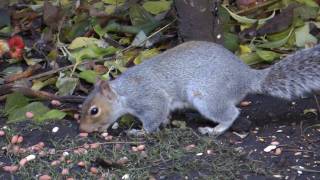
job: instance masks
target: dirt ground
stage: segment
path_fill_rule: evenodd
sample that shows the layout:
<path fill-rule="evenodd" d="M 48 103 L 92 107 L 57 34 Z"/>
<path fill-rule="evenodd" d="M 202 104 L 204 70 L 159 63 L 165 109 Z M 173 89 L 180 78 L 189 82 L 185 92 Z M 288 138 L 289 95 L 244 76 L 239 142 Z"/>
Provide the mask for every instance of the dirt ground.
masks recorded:
<path fill-rule="evenodd" d="M 216 139 L 198 134 L 196 127 L 214 125 L 202 119 L 196 112 L 180 112 L 172 118 L 187 122 L 187 128 L 177 128 L 173 126 L 161 130 L 158 134 L 140 138 L 129 137 L 123 133 L 121 129 L 110 131 L 114 137 L 110 144 L 105 144 L 98 150 L 88 150 L 87 155 L 77 156 L 70 156 L 71 163 L 61 163 L 60 167 L 51 168 L 50 162 L 59 157 L 59 152 L 74 149 L 83 144 L 103 141 L 98 134 L 93 134 L 86 138 L 78 138 L 78 124 L 73 120 L 65 120 L 57 122 L 51 122 L 44 125 L 37 125 L 26 122 L 13 125 L 9 125 L 10 130 L 6 130 L 7 135 L 0 138 L 1 151 L 0 160 L 0 167 L 6 165 L 17 164 L 25 154 L 19 155 L 10 153 L 8 149 L 10 137 L 14 134 L 20 134 L 25 138 L 20 147 L 29 147 L 41 141 L 45 143 L 47 150 L 55 148 L 57 153 L 40 158 L 13 174 L 7 173 L 0 170 L 0 179 L 36 179 L 43 174 L 49 174 L 55 179 L 65 179 L 69 177 L 76 179 L 98 179 L 98 177 L 106 179 L 120 179 L 123 174 L 128 173 L 131 179 L 242 179 L 291 179 L 320 179 L 320 121 L 317 114 L 318 108 L 315 97 L 302 99 L 292 102 L 285 101 L 267 96 L 253 95 L 244 99 L 252 104 L 242 108 L 241 115 L 232 129 L 238 132 L 238 136 L 231 130 Z M 107 167 L 98 159 L 118 159 L 122 156 L 129 157 L 129 163 L 120 168 L 116 167 Z M 134 144 L 146 144 L 145 157 L 141 157 L 143 153 L 133 153 L 131 149 Z M 90 165 L 84 169 L 78 167 L 73 163 L 80 160 L 87 161 Z M 88 173 L 89 166 L 95 166 L 99 168 L 99 176 Z M 70 168 L 69 176 L 61 176 L 60 172 L 63 167 Z M 277 149 L 268 152 L 263 150 L 271 144 L 275 144 Z M 53 135 L 51 131 L 53 127 L 60 127 L 59 132 Z M 5 119 L 1 118 L 0 126 L 3 130 Z M 119 151 L 116 144 L 125 143 Z M 187 149 L 192 143 L 195 147 Z M 245 134 L 249 132 L 247 136 L 240 136 Z M 214 153 L 208 153 L 210 149 Z M 134 141 L 132 144 L 126 142 Z"/>

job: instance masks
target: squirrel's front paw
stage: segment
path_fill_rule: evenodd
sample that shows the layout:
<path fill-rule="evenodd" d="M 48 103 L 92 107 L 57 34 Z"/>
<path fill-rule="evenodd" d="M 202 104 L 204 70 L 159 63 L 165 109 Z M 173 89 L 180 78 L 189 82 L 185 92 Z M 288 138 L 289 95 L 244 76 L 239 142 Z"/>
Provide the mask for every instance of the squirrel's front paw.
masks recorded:
<path fill-rule="evenodd" d="M 145 136 L 147 133 L 142 129 L 129 129 L 131 130 L 127 130 L 126 133 L 128 136 L 141 137 Z"/>
<path fill-rule="evenodd" d="M 198 131 L 203 135 L 218 136 L 222 134 L 224 132 L 222 132 L 215 128 L 209 127 L 200 127 L 199 126 Z"/>

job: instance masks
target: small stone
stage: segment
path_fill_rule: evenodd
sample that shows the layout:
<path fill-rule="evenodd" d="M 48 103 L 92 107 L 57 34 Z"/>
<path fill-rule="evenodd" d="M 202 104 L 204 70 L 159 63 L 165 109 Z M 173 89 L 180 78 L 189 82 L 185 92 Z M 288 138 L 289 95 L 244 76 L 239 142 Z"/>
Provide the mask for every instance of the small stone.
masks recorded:
<path fill-rule="evenodd" d="M 107 134 L 109 133 L 105 132 L 101 134 L 101 136 L 106 137 L 109 135 Z"/>
<path fill-rule="evenodd" d="M 11 139 L 11 143 L 14 144 L 16 144 L 18 140 L 19 135 L 18 137 L 18 135 L 14 135 Z"/>
<path fill-rule="evenodd" d="M 41 157 L 43 157 L 47 155 L 48 154 L 44 151 L 41 151 L 37 154 Z"/>
<path fill-rule="evenodd" d="M 60 127 L 54 127 L 52 130 L 53 134 L 54 133 L 58 132 L 59 128 Z"/>
<path fill-rule="evenodd" d="M 57 100 L 52 100 L 51 103 L 53 106 L 61 106 L 61 102 Z"/>
<path fill-rule="evenodd" d="M 106 142 L 107 141 L 111 141 L 113 137 L 114 136 L 108 135 L 109 136 L 105 137 Z"/>
<path fill-rule="evenodd" d="M 96 167 L 92 167 L 91 166 L 90 171 L 92 174 L 97 174 L 98 173 L 98 169 Z"/>
<path fill-rule="evenodd" d="M 123 157 L 118 160 L 117 159 L 117 164 L 123 165 L 127 163 L 129 160 L 125 155 L 124 157 Z"/>
<path fill-rule="evenodd" d="M 63 169 L 62 170 L 61 174 L 64 175 L 68 175 L 69 173 L 69 169 L 65 168 Z"/>
<path fill-rule="evenodd" d="M 302 154 L 302 152 L 297 152 L 293 154 L 296 156 L 298 156 Z"/>
<path fill-rule="evenodd" d="M 249 101 L 241 101 L 240 106 L 244 107 L 248 106 L 253 102 Z"/>
<path fill-rule="evenodd" d="M 13 166 L 6 166 L 2 167 L 3 170 L 10 173 L 14 173 L 20 168 L 16 165 L 11 165 Z"/>
<path fill-rule="evenodd" d="M 83 132 L 78 134 L 80 135 L 78 136 L 83 137 L 88 137 L 88 133 Z"/>
<path fill-rule="evenodd" d="M 42 148 L 45 146 L 44 142 L 39 142 L 37 145 Z"/>
<path fill-rule="evenodd" d="M 0 137 L 5 135 L 5 131 L 1 130 L 0 131 Z"/>
<path fill-rule="evenodd" d="M 271 145 L 276 145 L 276 146 L 280 144 L 278 141 L 273 141 L 272 140 Z"/>
<path fill-rule="evenodd" d="M 214 151 L 210 149 L 205 152 L 209 155 L 214 154 Z"/>
<path fill-rule="evenodd" d="M 143 151 L 145 149 L 145 145 L 140 145 L 138 146 L 137 147 L 138 152 L 139 151 Z"/>
<path fill-rule="evenodd" d="M 74 114 L 74 119 L 79 120 L 80 119 L 80 115 L 77 113 Z"/>
<path fill-rule="evenodd" d="M 52 148 L 48 150 L 48 152 L 51 156 L 52 155 L 56 154 L 56 150 L 53 148 Z"/>
<path fill-rule="evenodd" d="M 204 154 L 202 153 L 197 153 L 196 156 L 202 156 Z"/>
<path fill-rule="evenodd" d="M 55 160 L 51 162 L 51 166 L 56 166 L 60 164 L 61 162 L 59 160 Z"/>
<path fill-rule="evenodd" d="M 273 175 L 273 177 L 277 178 L 281 178 L 280 179 L 284 177 L 281 175 L 275 175 L 277 174 Z"/>
<path fill-rule="evenodd" d="M 17 142 L 18 144 L 23 142 L 23 137 L 22 136 L 18 136 Z"/>
<path fill-rule="evenodd" d="M 47 175 L 43 175 L 39 177 L 39 180 L 51 180 L 52 179 L 51 176 Z"/>
<path fill-rule="evenodd" d="M 85 167 L 85 162 L 84 161 L 80 161 L 80 163 L 79 161 L 77 165 L 81 167 Z"/>
<path fill-rule="evenodd" d="M 30 155 L 29 155 L 26 157 L 27 161 L 30 161 L 35 159 L 36 157 L 36 156 L 32 154 Z"/>
<path fill-rule="evenodd" d="M 190 151 L 196 147 L 196 145 L 194 144 L 189 144 L 191 145 L 187 145 L 184 149 L 188 151 Z"/>
<path fill-rule="evenodd" d="M 133 152 L 137 152 L 138 150 L 136 146 L 133 146 L 132 149 Z"/>
<path fill-rule="evenodd" d="M 277 148 L 277 146 L 275 145 L 270 145 L 265 148 L 264 149 L 265 152 L 269 152 Z"/>
<path fill-rule="evenodd" d="M 63 155 L 64 157 L 69 156 L 69 154 L 66 150 L 64 153 L 63 151 Z"/>
<path fill-rule="evenodd" d="M 125 180 L 129 180 L 130 178 L 129 174 L 124 174 L 126 175 L 123 175 L 121 179 Z"/>
<path fill-rule="evenodd" d="M 119 125 L 116 121 L 112 126 L 111 128 L 115 130 L 119 128 Z"/>
<path fill-rule="evenodd" d="M 100 147 L 100 144 L 98 143 L 94 143 L 90 144 L 90 146 L 91 149 L 96 149 Z"/>
<path fill-rule="evenodd" d="M 23 166 L 29 161 L 25 158 L 24 158 L 20 160 L 19 163 L 20 166 Z"/>
<path fill-rule="evenodd" d="M 276 155 L 280 155 L 282 153 L 282 149 L 280 148 L 278 148 L 276 149 L 274 154 Z"/>
<path fill-rule="evenodd" d="M 26 112 L 25 116 L 29 119 L 32 119 L 34 116 L 35 115 L 31 112 Z"/>

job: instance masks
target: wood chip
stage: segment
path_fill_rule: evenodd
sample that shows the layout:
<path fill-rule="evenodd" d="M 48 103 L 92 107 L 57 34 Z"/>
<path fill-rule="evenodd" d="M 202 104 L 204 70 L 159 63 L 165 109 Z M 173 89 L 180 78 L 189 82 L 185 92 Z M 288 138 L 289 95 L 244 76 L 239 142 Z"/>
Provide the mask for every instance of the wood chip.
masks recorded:
<path fill-rule="evenodd" d="M 51 180 L 52 179 L 51 176 L 47 175 L 43 175 L 39 177 L 39 180 Z"/>
<path fill-rule="evenodd" d="M 3 170 L 10 173 L 14 173 L 20 168 L 16 165 L 11 165 L 13 166 L 6 166 L 2 167 Z"/>

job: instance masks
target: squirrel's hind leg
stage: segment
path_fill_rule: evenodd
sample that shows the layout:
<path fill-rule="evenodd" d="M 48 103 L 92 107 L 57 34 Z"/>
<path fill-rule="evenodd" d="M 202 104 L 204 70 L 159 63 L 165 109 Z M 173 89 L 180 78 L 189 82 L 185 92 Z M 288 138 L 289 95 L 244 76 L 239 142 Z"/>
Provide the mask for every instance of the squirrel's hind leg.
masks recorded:
<path fill-rule="evenodd" d="M 230 104 L 225 104 L 224 101 L 217 101 L 217 99 L 213 100 L 209 98 L 209 99 L 203 98 L 205 99 L 200 99 L 196 98 L 195 100 L 194 98 L 193 104 L 195 107 L 200 113 L 202 115 L 208 119 L 219 124 L 215 127 L 212 130 L 209 134 L 212 135 L 216 136 L 220 135 L 230 128 L 238 116 L 239 112 L 238 108 L 234 105 Z M 201 128 L 198 129 L 201 131 Z"/>

